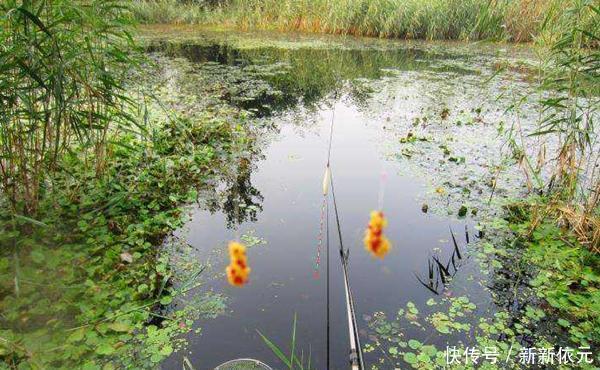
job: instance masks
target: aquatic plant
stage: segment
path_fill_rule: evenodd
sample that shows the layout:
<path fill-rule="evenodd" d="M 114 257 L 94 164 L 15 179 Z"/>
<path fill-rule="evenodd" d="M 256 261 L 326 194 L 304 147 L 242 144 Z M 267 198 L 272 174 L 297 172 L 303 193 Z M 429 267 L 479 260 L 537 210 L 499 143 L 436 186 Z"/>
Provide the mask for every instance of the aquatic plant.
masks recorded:
<path fill-rule="evenodd" d="M 537 128 L 532 132 L 525 132 L 517 122 L 507 134 L 511 154 L 523 170 L 529 189 L 548 196 L 545 209 L 540 211 L 544 219 L 549 212 L 561 224 L 569 227 L 577 233 L 583 244 L 600 253 L 600 213 L 600 174 L 597 170 L 600 163 L 600 157 L 597 153 L 598 134 L 597 125 L 599 100 L 598 96 L 600 55 L 597 50 L 599 39 L 596 28 L 600 21 L 600 11 L 593 1 L 574 1 L 566 10 L 555 8 L 546 17 L 544 29 L 553 29 L 553 37 L 544 38 L 544 64 L 541 69 L 540 120 Z M 524 98 L 513 105 L 516 112 Z M 536 140 L 535 150 L 530 150 L 532 140 Z M 559 18 L 555 13 L 566 14 Z"/>
<path fill-rule="evenodd" d="M 368 251 L 374 256 L 382 259 L 389 251 L 391 245 L 388 239 L 383 234 L 383 230 L 387 225 L 387 220 L 384 216 L 383 212 L 379 211 L 371 211 L 370 220 L 367 228 L 365 232 L 364 242 L 365 248 Z"/>
<path fill-rule="evenodd" d="M 185 154 L 179 149 L 161 157 L 147 152 L 145 148 L 126 141 L 134 150 L 114 147 L 108 169 L 112 175 L 110 180 L 94 179 L 77 159 L 71 164 L 68 174 L 57 173 L 56 180 L 62 186 L 49 197 L 42 198 L 38 211 L 42 222 L 28 229 L 22 228 L 28 221 L 19 221 L 15 229 L 9 209 L 0 211 L 0 243 L 3 247 L 0 257 L 0 274 L 6 278 L 1 281 L 0 288 L 4 293 L 0 305 L 3 313 L 0 348 L 1 360 L 10 368 L 33 366 L 41 368 L 72 368 L 101 366 L 107 363 L 126 363 L 132 368 L 152 368 L 181 345 L 174 337 L 190 330 L 198 312 L 202 313 L 203 308 L 222 310 L 222 299 L 216 296 L 191 304 L 183 311 L 162 312 L 158 309 L 179 296 L 170 284 L 175 282 L 168 259 L 155 245 L 168 232 L 181 225 L 182 213 L 177 204 L 196 200 L 194 181 L 205 181 L 209 166 L 217 158 L 211 154 L 214 143 L 200 146 Z M 211 134 L 207 125 L 203 125 L 201 137 L 215 139 L 224 133 L 221 129 Z M 171 141 L 168 129 L 156 140 L 164 145 Z M 74 178 L 88 180 L 79 182 L 76 193 L 70 188 Z M 7 246 L 16 246 L 14 257 L 8 256 Z M 185 281 L 180 287 L 182 292 L 191 287 Z M 148 322 L 157 316 L 161 319 L 148 327 Z M 193 287 L 199 272 L 191 273 Z"/>
<path fill-rule="evenodd" d="M 257 328 L 257 332 L 267 346 L 285 365 L 288 369 L 311 370 L 311 353 L 310 348 L 306 360 L 306 366 L 305 363 L 304 350 L 301 351 L 300 356 L 296 352 L 296 337 L 297 319 L 297 315 L 295 312 L 293 322 L 290 346 L 290 352 L 289 356 L 285 354 L 282 349 L 270 340 L 261 332 Z"/>
<path fill-rule="evenodd" d="M 440 295 L 447 287 L 460 268 L 462 259 L 463 259 L 460 249 L 453 231 L 450 227 L 450 231 L 454 248 L 451 255 L 446 264 L 443 264 L 440 260 L 439 256 L 432 256 L 428 261 L 428 273 L 426 283 L 420 276 L 415 273 L 415 277 L 420 284 L 436 295 Z M 470 242 L 467 226 L 465 224 L 465 229 L 466 245 Z M 440 282 L 443 284 L 440 290 Z"/>
<path fill-rule="evenodd" d="M 528 264 L 536 267 L 529 281 L 532 295 L 546 303 L 544 310 L 555 317 L 554 323 L 559 325 L 553 328 L 558 339 L 578 345 L 593 345 L 596 349 L 600 342 L 600 311 L 598 307 L 600 300 L 600 256 L 594 251 L 584 247 L 578 240 L 577 233 L 557 226 L 555 216 L 550 213 L 543 215 L 529 211 L 535 202 L 543 202 L 538 209 L 543 209 L 544 199 L 529 199 L 528 201 L 514 205 L 508 210 L 510 228 L 516 233 L 516 239 L 513 243 L 524 249 L 524 257 Z M 600 356 L 595 352 L 596 359 L 600 362 Z"/>
<path fill-rule="evenodd" d="M 218 2 L 212 5 L 205 2 L 180 2 L 173 0 L 137 0 L 132 4 L 138 18 L 144 23 L 195 23 L 234 26 L 245 30 L 252 28 L 383 37 L 414 39 L 450 39 L 473 40 L 491 39 L 521 42 L 531 41 L 540 36 L 552 37 L 552 32 L 543 28 L 545 17 L 554 9 L 561 9 L 579 0 L 560 1 L 522 0 L 511 1 L 505 0 L 494 1 L 480 0 L 457 1 L 427 0 L 320 0 L 307 1 L 279 0 L 235 0 Z"/>
<path fill-rule="evenodd" d="M 40 197 L 54 188 L 51 177 L 61 166 L 62 155 L 66 152 L 77 152 L 80 159 L 99 175 L 103 173 L 106 166 L 108 144 L 116 132 L 143 132 L 143 128 L 131 114 L 135 109 L 135 103 L 124 93 L 124 84 L 128 71 L 134 70 L 138 63 L 129 29 L 131 22 L 128 9 L 117 1 L 78 1 L 6 0 L 0 4 L 0 144 L 0 186 L 7 203 L 15 212 L 27 216 L 35 216 Z"/>
<path fill-rule="evenodd" d="M 230 259 L 230 263 L 226 269 L 227 277 L 230 284 L 237 287 L 240 287 L 244 285 L 248 282 L 249 274 L 251 270 L 248 266 L 246 252 L 246 247 L 240 243 L 231 241 L 228 246 Z"/>
<path fill-rule="evenodd" d="M 165 86 L 155 78 L 160 74 L 153 64 L 147 64 L 142 75 L 133 70 L 136 87 L 129 85 L 128 92 L 139 91 L 146 98 L 151 91 L 156 99 L 147 98 L 143 114 L 149 133 L 141 136 L 135 131 L 121 126 L 109 128 L 102 172 L 97 174 L 95 163 L 83 161 L 79 143 L 71 137 L 59 158 L 58 165 L 40 196 L 36 209 L 36 218 L 15 217 L 14 210 L 3 201 L 0 214 L 0 289 L 3 293 L 0 299 L 0 368 L 153 368 L 185 343 L 182 334 L 199 329 L 192 324 L 200 317 L 213 317 L 224 310 L 224 298 L 218 294 L 200 293 L 183 307 L 171 303 L 181 299 L 183 293 L 197 286 L 203 268 L 195 261 L 185 263 L 186 274 L 177 273 L 177 265 L 167 255 L 168 241 L 158 247 L 167 235 L 185 221 L 185 213 L 181 205 L 197 201 L 199 188 L 211 195 L 225 180 L 222 170 L 232 162 L 234 150 L 253 151 L 243 122 L 248 113 L 235 108 L 204 89 L 198 94 L 212 103 L 213 109 L 186 110 L 186 106 L 170 105 L 159 87 Z M 137 114 L 126 105 L 122 105 L 123 114 Z M 190 277 L 183 282 L 178 276 Z M 86 80 L 87 85 L 98 81 Z"/>

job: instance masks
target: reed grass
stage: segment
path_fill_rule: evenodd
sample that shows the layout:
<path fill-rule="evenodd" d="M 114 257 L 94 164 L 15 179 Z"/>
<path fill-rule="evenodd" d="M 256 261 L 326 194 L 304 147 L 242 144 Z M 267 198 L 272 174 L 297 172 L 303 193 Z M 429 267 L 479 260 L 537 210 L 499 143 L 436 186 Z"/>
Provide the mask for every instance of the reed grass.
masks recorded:
<path fill-rule="evenodd" d="M 293 321 L 291 338 L 289 348 L 290 348 L 290 352 L 289 356 L 284 353 L 284 350 L 270 340 L 261 332 L 257 328 L 257 332 L 266 345 L 288 369 L 311 370 L 311 351 L 309 350 L 305 363 L 304 351 L 302 350 L 298 356 L 296 348 L 297 316 L 295 312 Z"/>
<path fill-rule="evenodd" d="M 41 193 L 50 191 L 52 186 L 48 181 L 52 173 L 60 167 L 61 154 L 73 150 L 98 173 L 102 172 L 106 159 L 106 144 L 114 130 L 130 130 L 135 122 L 128 114 L 132 102 L 125 95 L 123 85 L 126 73 L 135 67 L 135 59 L 131 57 L 132 39 L 126 30 L 132 19 L 119 1 L 82 1 L 4 0 L 0 5 L 0 108 L 0 186 L 14 212 L 34 216 Z"/>
<path fill-rule="evenodd" d="M 200 0 L 183 2 L 178 0 L 163 0 L 155 1 L 135 0 L 130 3 L 138 21 L 142 23 L 162 23 L 185 24 L 192 24 L 205 23 L 209 16 L 207 7 L 208 3 Z"/>
<path fill-rule="evenodd" d="M 600 22 L 600 9 L 593 0 L 575 0 L 567 7 L 553 7 L 546 16 L 542 28 L 543 43 L 547 45 L 541 77 L 543 94 L 539 101 L 541 107 L 539 126 L 527 136 L 539 139 L 535 152 L 527 153 L 525 140 L 521 139 L 518 145 L 514 138 L 525 136 L 519 125 L 508 135 L 513 147 L 514 157 L 521 163 L 527 163 L 522 167 L 529 187 L 545 196 L 546 201 L 538 211 L 542 216 L 538 218 L 540 223 L 550 215 L 560 225 L 573 231 L 580 243 L 596 253 L 600 252 L 600 158 L 598 151 L 599 133 L 597 123 L 600 103 L 598 87 L 600 83 L 600 54 L 598 48 L 600 41 L 597 26 Z M 535 185 L 528 179 L 535 179 Z"/>
<path fill-rule="evenodd" d="M 409 39 L 502 40 L 519 42 L 530 41 L 544 33 L 543 25 L 546 18 L 553 8 L 563 8 L 577 0 L 363 0 L 243 0 L 213 1 L 211 5 L 205 1 L 185 2 L 174 0 L 135 0 L 133 6 L 137 18 L 146 23 L 196 23 L 226 25 L 242 29 L 268 29 L 279 30 Z"/>

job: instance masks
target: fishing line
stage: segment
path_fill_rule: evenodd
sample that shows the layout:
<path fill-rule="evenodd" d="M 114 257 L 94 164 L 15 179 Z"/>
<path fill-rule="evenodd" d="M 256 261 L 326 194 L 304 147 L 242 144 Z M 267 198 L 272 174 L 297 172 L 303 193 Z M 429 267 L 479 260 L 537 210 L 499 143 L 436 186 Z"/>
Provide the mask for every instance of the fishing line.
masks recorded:
<path fill-rule="evenodd" d="M 337 89 L 334 93 L 334 99 L 332 109 L 332 116 L 330 126 L 330 130 L 327 161 L 323 182 L 323 193 L 326 204 L 327 221 L 326 224 L 327 229 L 326 258 L 327 267 L 326 268 L 326 289 L 327 329 L 326 327 L 327 343 L 326 347 L 327 353 L 327 369 L 330 370 L 330 294 L 330 253 L 329 222 L 329 203 L 327 200 L 329 185 L 328 183 L 331 175 L 330 170 L 330 159 L 331 155 L 333 131 L 335 118 L 335 109 L 337 101 Z"/>
<path fill-rule="evenodd" d="M 233 187 L 233 195 L 235 198 L 233 199 L 234 207 L 234 233 L 236 241 L 241 241 L 240 238 L 240 215 L 239 198 L 240 197 L 239 190 L 239 185 L 237 179 L 237 170 L 236 173 L 232 175 Z M 239 166 L 239 158 L 237 161 Z"/>
<path fill-rule="evenodd" d="M 313 277 L 318 280 L 320 276 L 319 273 L 320 267 L 321 251 L 323 242 L 323 238 L 325 223 L 325 212 L 327 204 L 327 198 L 324 194 L 321 207 L 320 216 L 319 231 L 317 239 L 317 247 L 314 265 L 313 272 Z"/>
<path fill-rule="evenodd" d="M 327 164 L 327 168 L 329 168 L 331 155 L 332 143 L 333 132 L 335 117 L 335 109 L 337 101 L 337 91 L 335 91 L 334 96 L 334 100 L 332 110 L 332 115 L 330 127 L 329 143 L 328 148 Z"/>
<path fill-rule="evenodd" d="M 387 179 L 387 173 L 384 168 L 381 171 L 379 188 L 378 201 L 378 210 L 381 211 L 383 210 L 383 204 L 385 192 L 385 187 Z"/>
<path fill-rule="evenodd" d="M 317 248 L 314 267 L 313 276 L 315 279 L 319 279 L 320 259 L 321 250 L 322 246 L 324 222 L 325 210 L 328 205 L 327 200 L 328 188 L 330 159 L 332 146 L 333 126 L 335 118 L 335 108 L 337 100 L 337 89 L 334 93 L 334 99 L 332 109 L 332 116 L 330 126 L 330 131 L 328 145 L 328 150 L 326 167 L 323 179 L 323 199 L 321 207 L 320 226 L 319 232 L 317 240 Z"/>

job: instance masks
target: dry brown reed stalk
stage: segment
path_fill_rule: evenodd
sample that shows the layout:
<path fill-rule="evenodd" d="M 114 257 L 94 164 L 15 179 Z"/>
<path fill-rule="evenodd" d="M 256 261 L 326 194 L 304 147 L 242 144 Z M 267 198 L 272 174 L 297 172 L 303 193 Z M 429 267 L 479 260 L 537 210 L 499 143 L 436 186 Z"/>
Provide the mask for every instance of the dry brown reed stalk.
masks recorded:
<path fill-rule="evenodd" d="M 600 214 L 598 214 L 598 204 L 592 209 L 584 208 L 575 204 L 568 204 L 558 197 L 553 200 L 539 203 L 521 202 L 516 203 L 509 206 L 507 209 L 517 215 L 525 211 L 528 215 L 529 225 L 525 234 L 528 238 L 543 224 L 551 220 L 559 227 L 572 233 L 580 244 L 594 253 L 600 253 Z"/>
<path fill-rule="evenodd" d="M 547 14 L 553 2 L 546 0 L 520 0 L 512 2 L 508 8 L 504 20 L 507 32 L 510 36 L 510 40 L 517 42 L 528 42 L 533 40 L 534 34 L 539 29 Z"/>
<path fill-rule="evenodd" d="M 580 208 L 570 205 L 562 205 L 554 208 L 553 211 L 560 226 L 563 226 L 571 230 L 575 235 L 580 243 L 595 253 L 600 253 L 600 217 L 596 214 L 591 214 Z"/>

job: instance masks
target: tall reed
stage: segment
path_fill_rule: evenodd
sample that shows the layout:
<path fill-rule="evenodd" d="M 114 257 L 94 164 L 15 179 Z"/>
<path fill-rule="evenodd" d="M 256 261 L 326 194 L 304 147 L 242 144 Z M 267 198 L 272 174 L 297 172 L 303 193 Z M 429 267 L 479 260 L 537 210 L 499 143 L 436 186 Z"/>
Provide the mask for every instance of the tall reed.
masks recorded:
<path fill-rule="evenodd" d="M 0 121 L 0 160 L 1 190 L 14 212 L 30 215 L 35 214 L 38 202 L 43 193 L 51 190 L 50 175 L 59 168 L 61 156 L 67 151 L 75 151 L 98 174 L 102 172 L 106 158 L 106 144 L 114 130 L 129 130 L 135 122 L 127 113 L 132 102 L 125 96 L 123 85 L 127 72 L 136 65 L 130 52 L 133 42 L 127 30 L 131 20 L 129 12 L 119 1 L 109 0 L 74 1 L 70 0 L 4 0 L 0 5 Z"/>
<path fill-rule="evenodd" d="M 526 150 L 529 141 L 520 129 L 510 135 L 518 135 L 522 138 L 517 145 L 513 140 L 513 150 L 520 163 L 527 163 L 523 168 L 527 179 L 536 179 L 537 190 L 545 194 L 550 201 L 542 215 L 552 214 L 556 220 L 574 230 L 583 244 L 600 253 L 600 155 L 600 133 L 597 124 L 600 102 L 600 54 L 598 50 L 600 38 L 596 28 L 600 21 L 600 9 L 593 0 L 575 0 L 567 7 L 553 7 L 545 16 L 539 41 L 545 47 L 544 64 L 542 71 L 542 96 L 540 100 L 541 110 L 539 126 L 527 136 L 538 139 L 537 151 Z"/>
<path fill-rule="evenodd" d="M 218 1 L 192 0 L 188 1 L 174 0 L 160 0 L 156 1 L 136 0 L 132 0 L 131 5 L 137 20 L 143 23 L 170 23 L 177 24 L 181 23 L 190 24 L 204 23 L 208 20 L 209 14 L 207 7 L 212 6 L 214 11 Z"/>
<path fill-rule="evenodd" d="M 542 32 L 542 24 L 549 9 L 558 6 L 563 8 L 575 0 L 544 0 L 227 0 L 185 2 L 174 0 L 135 0 L 133 7 L 139 19 L 146 23 L 196 23 L 228 25 L 244 29 L 252 28 L 382 37 L 416 39 L 446 39 L 475 40 L 488 39 L 518 41 L 531 41 Z"/>

